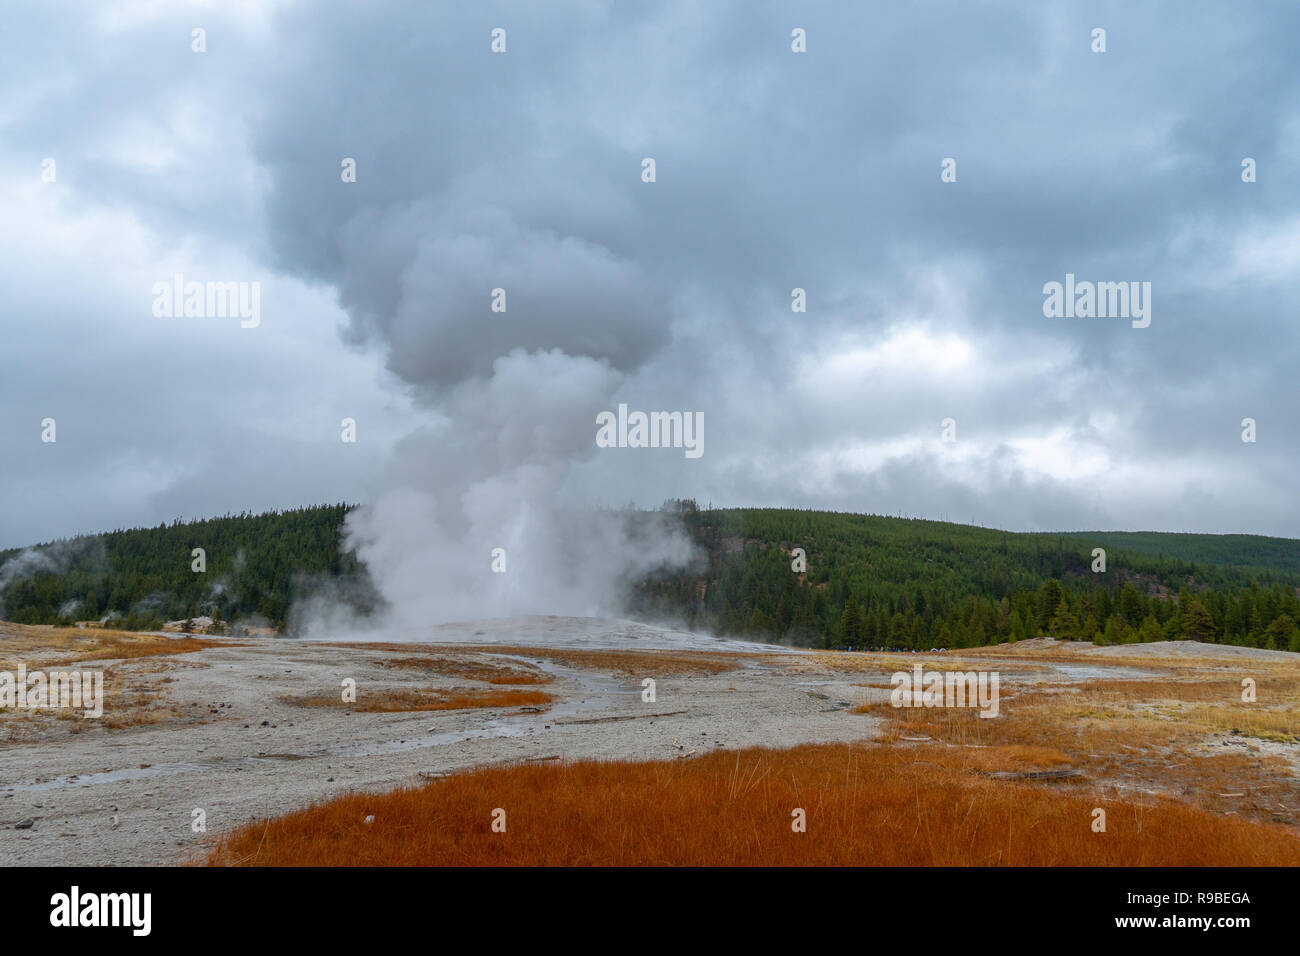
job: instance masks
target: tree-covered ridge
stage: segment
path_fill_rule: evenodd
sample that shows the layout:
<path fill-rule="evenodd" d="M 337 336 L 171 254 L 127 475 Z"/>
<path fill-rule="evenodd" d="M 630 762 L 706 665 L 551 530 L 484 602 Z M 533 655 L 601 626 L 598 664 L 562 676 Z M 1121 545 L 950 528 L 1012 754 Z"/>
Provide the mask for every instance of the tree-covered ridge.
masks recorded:
<path fill-rule="evenodd" d="M 1045 635 L 1116 643 L 1184 637 L 1300 651 L 1300 541 L 1278 538 L 1121 532 L 1048 534 L 1013 533 L 942 522 L 814 511 L 766 509 L 699 510 L 690 500 L 670 503 L 698 547 L 699 559 L 689 568 L 662 572 L 632 585 L 632 612 L 671 617 L 717 633 L 821 647 L 963 647 Z M 165 621 L 205 615 L 227 620 L 260 619 L 283 628 L 293 601 L 322 582 L 354 584 L 348 591 L 363 607 L 374 600 L 364 569 L 340 548 L 342 523 L 350 506 L 340 504 L 256 515 L 246 514 L 75 538 L 0 553 L 0 617 L 27 624 L 107 619 L 117 626 L 151 630 Z M 206 549 L 207 573 L 192 571 L 192 549 Z M 1106 548 L 1107 572 L 1092 572 L 1094 547 Z M 791 570 L 796 547 L 806 554 L 806 572 Z"/>
<path fill-rule="evenodd" d="M 1227 565 L 1260 571 L 1282 571 L 1300 575 L 1300 541 L 1255 535 L 1229 534 L 1225 535 L 1146 532 L 1113 532 L 1070 532 L 1063 536 L 1086 541 L 1089 545 L 1197 562 Z"/>
<path fill-rule="evenodd" d="M 29 548 L 0 551 L 0 616 L 19 623 L 45 624 L 108 618 L 108 624 L 133 629 L 154 629 L 164 621 L 207 615 L 226 620 L 259 619 L 282 628 L 294 596 L 320 579 L 357 577 L 360 573 L 355 557 L 341 552 L 341 529 L 349 505 L 338 504 L 258 514 L 244 514 L 66 539 Z M 206 572 L 192 571 L 194 548 L 205 549 Z"/>
<path fill-rule="evenodd" d="M 689 502 L 673 502 L 703 555 L 695 569 L 660 573 L 637 587 L 634 605 L 638 611 L 679 616 L 691 627 L 806 646 L 915 648 L 975 646 L 1042 635 L 1116 643 L 1185 638 L 1300 651 L 1300 542 L 1289 539 L 1152 533 L 1046 534 L 1014 533 L 932 521 L 796 510 L 758 509 L 699 510 Z M 1106 573 L 1092 572 L 1094 547 L 1106 548 Z M 795 547 L 806 553 L 807 573 L 792 571 Z"/>

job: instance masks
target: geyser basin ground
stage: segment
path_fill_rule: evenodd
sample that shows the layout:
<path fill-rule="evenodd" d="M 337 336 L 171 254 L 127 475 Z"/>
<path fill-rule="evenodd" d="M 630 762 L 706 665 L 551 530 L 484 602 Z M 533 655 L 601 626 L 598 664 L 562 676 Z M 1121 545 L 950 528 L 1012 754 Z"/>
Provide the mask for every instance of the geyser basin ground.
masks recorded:
<path fill-rule="evenodd" d="M 223 831 L 349 792 L 375 792 L 487 764 L 577 759 L 682 760 L 721 749 L 869 741 L 888 748 L 961 748 L 987 762 L 991 755 L 1079 768 L 1079 779 L 1045 785 L 1136 796 L 1165 793 L 1202 803 L 1214 811 L 1295 827 L 1300 746 L 1295 740 L 1300 664 L 1290 655 L 1187 644 L 1102 648 L 1034 641 L 955 655 L 798 653 L 621 621 L 540 617 L 469 622 L 428 628 L 428 643 L 336 644 L 268 638 L 220 641 L 195 652 L 87 662 L 108 669 L 105 716 L 117 724 L 29 713 L 0 715 L 8 740 L 0 748 L 0 862 L 8 864 L 165 864 L 201 859 Z M 887 705 L 890 675 L 920 660 L 932 668 L 997 668 L 1002 675 L 1003 717 L 966 724 L 967 713 L 899 713 Z M 486 694 L 522 688 L 551 695 L 548 708 L 513 706 L 397 713 L 360 712 L 362 703 L 395 691 Z M 38 651 L 45 628 L 0 627 L 0 655 L 10 661 L 21 637 L 28 669 L 56 660 L 75 667 L 68 650 Z M 348 679 L 356 682 L 357 704 L 301 705 L 307 698 L 338 697 Z M 1246 710 L 1235 689 L 1246 675 L 1258 682 L 1257 709 Z M 642 699 L 645 678 L 655 679 L 655 701 Z"/>

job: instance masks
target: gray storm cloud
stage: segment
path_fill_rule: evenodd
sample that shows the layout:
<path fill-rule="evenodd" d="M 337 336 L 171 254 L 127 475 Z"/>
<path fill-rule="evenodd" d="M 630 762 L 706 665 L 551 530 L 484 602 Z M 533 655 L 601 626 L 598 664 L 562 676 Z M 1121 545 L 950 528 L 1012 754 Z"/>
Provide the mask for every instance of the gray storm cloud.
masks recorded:
<path fill-rule="evenodd" d="M 1129 45 L 1102 62 L 1067 34 L 1091 29 L 1081 10 L 948 9 L 944 32 L 906 11 L 882 21 L 841 6 L 813 6 L 802 19 L 817 48 L 802 59 L 780 49 L 790 26 L 774 6 L 693 14 L 674 4 L 646 16 L 606 10 L 590 38 L 593 10 L 578 4 L 547 18 L 509 10 L 512 53 L 500 57 L 453 41 L 468 24 L 425 22 L 428 55 L 379 53 L 387 22 L 350 15 L 317 28 L 290 18 L 321 85 L 306 89 L 300 72 L 271 82 L 285 97 L 253 137 L 275 179 L 268 206 L 273 252 L 286 269 L 333 284 L 348 315 L 347 340 L 375 344 L 429 412 L 430 424 L 396 445 L 385 491 L 349 520 L 348 539 L 393 607 L 411 609 L 412 621 L 500 612 L 595 610 L 645 554 L 614 529 L 591 530 L 554 506 L 577 481 L 588 498 L 614 503 L 674 496 L 941 515 L 1010 527 L 1126 524 L 1154 515 L 1176 528 L 1192 504 L 1199 524 L 1222 530 L 1233 499 L 1192 474 L 1225 440 L 1203 422 L 1230 401 L 1267 408 L 1254 383 L 1227 376 L 1217 390 L 1185 389 L 1198 416 L 1171 416 L 1143 386 L 1149 369 L 1180 389 L 1190 356 L 1212 348 L 1226 367 L 1243 348 L 1222 324 L 1205 320 L 1212 297 L 1186 295 L 1189 262 L 1217 251 L 1193 242 L 1173 262 L 1156 250 L 1187 234 L 1186 190 L 1196 189 L 1199 215 L 1235 231 L 1256 207 L 1231 176 L 1206 173 L 1214 141 L 1193 108 L 1209 91 L 1151 80 L 1146 94 L 1178 120 L 1150 130 L 1149 109 L 1120 94 L 1149 72 Z M 687 476 L 674 460 L 593 455 L 593 416 L 626 396 L 649 407 L 705 409 L 714 426 L 708 465 Z M 1155 282 L 1159 314 L 1143 339 L 1097 324 L 1044 323 L 1040 288 L 1068 271 Z M 1286 82 L 1265 71 L 1243 76 L 1260 129 L 1250 149 L 1272 156 L 1280 139 L 1268 115 Z M 1137 463 L 1165 443 L 1168 457 L 1188 456 L 1176 495 L 1143 481 Z M 841 82 L 847 64 L 863 57 L 896 76 L 888 91 Z M 393 69 L 403 82 L 383 85 L 386 102 L 351 72 L 325 70 L 344 50 L 353 68 Z M 1269 330 L 1268 289 L 1215 290 Z M 923 441 L 953 412 L 968 443 L 956 455 Z M 344 187 L 319 173 L 332 156 L 357 156 L 358 182 Z M 1164 32 L 1142 54 L 1185 64 L 1187 40 Z M 1089 484 L 1130 473 L 1123 502 L 1102 501 Z M 810 313 L 792 319 L 787 299 L 793 285 L 808 287 Z M 661 181 L 646 187 L 636 177 L 642 155 L 658 156 Z M 1110 10 L 1112 34 L 1130 38 L 1144 23 Z M 958 185 L 939 185 L 939 158 L 959 155 Z M 680 541 L 648 547 L 648 561 L 684 559 Z M 1009 126 L 991 123 L 988 103 L 1029 119 Z M 508 572 L 490 574 L 490 550 L 505 548 Z M 490 310 L 492 290 L 504 290 L 506 311 Z M 916 51 L 943 69 L 914 70 Z M 1149 436 L 1133 423 L 1164 414 Z M 1252 521 L 1277 505 L 1263 496 Z M 1266 375 L 1274 359 L 1250 359 Z"/>
<path fill-rule="evenodd" d="M 350 260 L 370 264 L 370 272 L 348 274 L 340 292 L 353 317 L 353 335 L 379 337 L 388 350 L 389 367 L 407 382 L 432 392 L 474 377 L 516 373 L 519 362 L 495 369 L 493 363 L 508 352 L 550 350 L 602 360 L 619 370 L 635 370 L 666 340 L 668 314 L 662 295 L 635 264 L 582 237 L 522 226 L 500 210 L 490 210 L 459 221 L 427 221 L 401 213 L 379 221 L 364 216 L 344 227 L 342 245 Z M 397 288 L 395 301 L 374 300 L 365 293 L 379 281 Z M 364 250 L 376 248 L 392 250 L 393 259 L 375 262 Z M 499 304 L 495 311 L 488 308 L 494 297 Z"/>
<path fill-rule="evenodd" d="M 480 570 L 493 546 L 508 547 L 510 572 L 483 579 L 449 569 L 442 607 L 460 614 L 466 595 L 571 609 L 596 596 L 533 569 L 569 546 L 542 515 L 556 504 L 697 501 L 931 515 L 1026 531 L 1090 527 L 1300 534 L 1295 475 L 1300 222 L 1295 5 L 928 3 L 883 7 L 845 2 L 481 3 L 461 6 L 392 0 L 330 6 L 269 2 L 205 7 L 208 53 L 190 52 L 193 10 L 170 3 L 15 5 L 0 39 L 10 78 L 0 135 L 0 278 L 11 319 L 0 355 L 0 494 L 25 504 L 0 515 L 0 543 L 13 546 L 99 528 L 325 500 L 373 501 L 351 525 L 352 542 L 409 602 L 444 553 Z M 138 301 L 173 272 L 264 280 L 263 325 L 253 330 L 153 319 Z M 633 408 L 699 410 L 709 422 L 703 459 L 593 449 L 595 415 L 625 400 Z M 1044 317 L 1042 287 L 1070 273 L 1093 280 L 1152 282 L 1151 327 Z M 158 401 L 158 370 L 185 367 L 185 382 Z M 39 444 L 34 423 L 59 418 L 59 444 Z M 357 418 L 360 444 L 340 448 L 337 422 Z M 957 446 L 938 444 L 939 421 L 959 420 Z M 44 156 L 58 158 L 58 184 L 36 180 Z M 506 28 L 510 52 L 493 55 L 488 34 Z M 1244 417 L 1259 421 L 1258 443 L 1238 440 Z M 1108 53 L 1090 52 L 1094 27 L 1108 29 Z M 806 289 L 808 312 L 790 312 L 791 288 Z M 640 182 L 644 156 L 657 159 L 657 183 Z M 790 51 L 793 27 L 807 30 L 807 52 Z M 942 158 L 956 158 L 957 181 L 940 181 Z M 340 182 L 340 162 L 356 159 L 357 182 Z M 1258 162 L 1257 182 L 1242 182 L 1242 158 Z M 492 289 L 505 289 L 506 312 L 490 311 Z"/>

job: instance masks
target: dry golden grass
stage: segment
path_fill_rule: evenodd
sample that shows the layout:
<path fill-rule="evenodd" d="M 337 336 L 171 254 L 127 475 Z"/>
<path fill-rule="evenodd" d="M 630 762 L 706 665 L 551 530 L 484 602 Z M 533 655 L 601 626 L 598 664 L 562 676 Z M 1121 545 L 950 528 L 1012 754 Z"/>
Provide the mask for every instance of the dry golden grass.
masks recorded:
<path fill-rule="evenodd" d="M 82 661 L 114 659 L 126 660 L 146 657 L 192 653 L 213 647 L 240 646 L 231 642 L 221 642 L 197 638 L 170 638 L 142 635 L 138 637 L 117 638 L 108 637 L 98 642 L 88 653 L 80 648 L 77 653 L 49 663 L 47 666 L 57 666 Z"/>
<path fill-rule="evenodd" d="M 563 665 L 583 669 L 605 670 L 629 676 L 680 676 L 716 674 L 735 669 L 745 661 L 760 659 L 755 654 L 700 651 L 615 650 L 597 649 L 563 649 L 540 646 L 480 645 L 469 647 L 441 644 L 421 644 L 386 642 L 355 643 L 332 643 L 324 646 L 393 652 L 444 658 L 449 661 L 455 658 L 487 660 L 493 656 L 520 657 L 547 660 Z M 502 661 L 498 666 L 519 668 L 531 666 L 521 661 Z M 417 666 L 414 656 L 410 665 L 398 664 L 393 666 Z"/>
<path fill-rule="evenodd" d="M 173 655 L 186 654 L 217 646 L 232 646 L 233 643 L 105 630 L 23 625 L 0 621 L 0 670 L 15 671 L 20 662 L 30 671 L 58 669 L 98 661 L 119 661 L 123 663 L 103 667 L 103 714 L 98 718 L 83 718 L 84 708 L 33 711 L 14 709 L 0 710 L 0 729 L 6 743 L 33 743 L 49 741 L 51 734 L 78 734 L 97 728 L 116 730 L 188 720 L 188 714 L 166 693 L 165 659 Z"/>
<path fill-rule="evenodd" d="M 1071 685 L 1003 686 L 1000 717 L 985 720 L 972 708 L 894 708 L 886 700 L 854 708 L 886 720 L 885 740 L 919 751 L 954 748 L 1048 747 L 1067 756 L 1071 766 L 1083 772 L 1094 787 L 1112 786 L 1168 794 L 1206 809 L 1266 821 L 1295 824 L 1300 817 L 1300 788 L 1294 764 L 1300 753 L 1268 748 L 1270 742 L 1300 742 L 1300 681 L 1273 673 L 1258 678 L 1257 703 L 1242 703 L 1240 682 L 1235 678 L 1207 677 L 1189 671 L 1182 680 L 1144 681 L 1094 681 Z"/>
<path fill-rule="evenodd" d="M 188 718 L 181 706 L 170 698 L 163 686 L 170 679 L 139 669 L 114 668 L 106 673 L 104 715 L 97 723 L 108 729 L 122 729 L 163 724 Z M 74 722 L 69 728 L 73 733 L 80 732 L 81 724 L 76 717 L 68 717 Z"/>
<path fill-rule="evenodd" d="M 1019 642 L 996 644 L 945 652 L 971 658 L 995 657 L 1020 661 L 1041 661 L 1053 663 L 1072 662 L 1084 662 L 1101 665 L 1111 664 L 1132 666 L 1136 663 L 1146 664 L 1148 659 L 1144 657 L 1137 661 L 1125 657 L 1097 654 L 1091 642 L 1078 642 L 1062 641 L 1048 646 L 1042 639 L 1031 639 Z M 1167 659 L 1155 658 L 1153 662 Z M 1171 659 L 1176 663 L 1178 659 Z"/>
<path fill-rule="evenodd" d="M 1231 706 L 1202 706 L 1181 708 L 1175 711 L 1166 711 L 1167 715 L 1196 726 L 1219 732 L 1224 732 L 1280 743 L 1300 743 L 1300 709 L 1294 704 L 1281 708 L 1275 708 Z"/>
<path fill-rule="evenodd" d="M 123 664 L 103 669 L 102 714 L 99 718 L 84 718 L 85 707 L 53 710 L 38 710 L 0 709 L 0 729 L 5 743 L 31 743 L 48 741 L 51 731 L 63 731 L 75 735 L 94 728 L 117 730 L 162 724 L 190 719 L 184 709 L 170 697 L 163 685 L 172 681 L 161 670 L 144 665 Z"/>
<path fill-rule="evenodd" d="M 796 673 L 829 672 L 856 674 L 881 674 L 883 683 L 887 686 L 889 675 L 897 671 L 911 671 L 914 665 L 921 664 L 926 670 L 947 672 L 972 669 L 971 663 L 956 653 L 933 654 L 881 652 L 864 653 L 835 651 L 820 651 L 801 655 L 777 655 L 776 659 L 783 667 Z M 1048 670 L 1033 664 L 1021 664 L 1018 658 L 1016 664 L 1017 671 Z"/>
<path fill-rule="evenodd" d="M 388 657 L 381 661 L 383 667 L 422 670 L 448 676 L 454 676 L 495 685 L 525 686 L 546 684 L 554 681 L 552 676 L 530 665 L 515 665 L 488 659 L 460 658 L 438 655 Z"/>
<path fill-rule="evenodd" d="M 1051 664 L 1081 664 L 1089 666 L 1184 671 L 1192 668 L 1204 670 L 1247 670 L 1253 673 L 1272 671 L 1293 676 L 1300 674 L 1300 654 L 1282 659 L 1216 655 L 1215 650 L 1220 645 L 1201 645 L 1190 642 L 1171 642 L 1177 653 L 1165 653 L 1169 643 L 1122 645 L 1104 648 L 1085 641 L 1063 641 L 1048 645 L 1040 638 L 1020 642 L 999 644 L 948 652 L 945 656 L 954 654 L 974 660 L 997 658 L 1015 662 L 1018 667 L 1023 662 L 1039 662 Z"/>
<path fill-rule="evenodd" d="M 149 659 L 156 661 L 217 646 L 239 646 L 230 642 L 91 629 L 44 627 L 0 622 L 0 670 L 15 671 L 21 662 L 30 673 L 101 661 L 122 661 L 115 665 L 103 667 L 103 714 L 97 718 L 83 718 L 83 708 L 33 711 L 0 708 L 0 729 L 5 743 L 31 743 L 47 741 L 52 732 L 79 734 L 93 728 L 119 730 L 190 719 L 183 709 L 171 699 L 162 685 L 170 681 Z"/>
<path fill-rule="evenodd" d="M 159 635 L 89 629 L 20 625 L 0 621 L 0 669 L 14 669 L 21 660 L 28 668 L 64 666 L 83 661 L 136 658 L 191 653 L 211 647 L 243 646 L 235 642 L 209 640 L 197 638 L 172 638 Z M 39 665 L 33 663 L 33 658 L 39 659 Z"/>
<path fill-rule="evenodd" d="M 968 749 L 957 755 L 950 755 L 948 760 L 960 760 L 966 769 L 984 773 L 1005 772 L 1034 772 L 1068 767 L 1074 762 L 1070 756 L 1058 750 L 1040 746 L 1014 744 Z"/>
<path fill-rule="evenodd" d="M 390 689 L 362 693 L 356 702 L 343 702 L 339 695 L 283 696 L 280 701 L 306 707 L 331 707 L 355 712 L 378 713 L 455 710 L 478 708 L 496 708 L 526 706 L 547 706 L 554 700 L 548 693 L 528 690 L 465 689 L 441 690 L 429 688 L 425 689 Z"/>
<path fill-rule="evenodd" d="M 1170 700 L 1185 702 L 1196 701 L 1240 701 L 1242 689 L 1239 681 L 1212 676 L 1207 677 L 1191 675 L 1181 680 L 1148 681 L 1144 680 L 1093 680 L 1079 686 L 1090 696 L 1133 701 Z M 1263 698 L 1291 693 L 1296 682 L 1270 676 L 1258 678 L 1256 686 L 1258 695 Z"/>
<path fill-rule="evenodd" d="M 632 763 L 587 762 L 497 767 L 460 774 L 420 787 L 380 795 L 353 794 L 238 830 L 224 837 L 206 860 L 211 865 L 325 866 L 474 865 L 628 866 L 633 865 L 1047 865 L 1122 866 L 1300 865 L 1300 837 L 1285 828 L 1222 817 L 1170 800 L 1125 801 L 1077 795 L 1067 787 L 994 780 L 973 771 L 990 758 L 973 750 L 935 750 L 859 745 L 820 745 L 792 749 L 716 752 L 688 761 Z M 1048 754 L 1006 752 L 995 762 L 999 767 L 1057 759 Z M 1106 809 L 1106 833 L 1092 832 L 1094 807 Z M 505 810 L 506 832 L 492 832 L 495 809 Z M 795 809 L 806 813 L 806 832 L 792 832 Z"/>

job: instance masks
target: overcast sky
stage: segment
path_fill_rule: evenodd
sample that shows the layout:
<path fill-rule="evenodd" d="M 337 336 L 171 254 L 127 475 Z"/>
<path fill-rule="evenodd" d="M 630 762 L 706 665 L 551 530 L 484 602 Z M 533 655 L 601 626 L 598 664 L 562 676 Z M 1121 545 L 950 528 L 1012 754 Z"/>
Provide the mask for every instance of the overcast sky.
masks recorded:
<path fill-rule="evenodd" d="M 363 502 L 425 483 L 468 522 L 515 494 L 577 506 L 695 497 L 703 504 L 811 507 L 940 518 L 1019 530 L 1148 529 L 1299 535 L 1300 357 L 1300 8 L 1292 3 L 634 3 L 252 2 L 6 3 L 0 42 L 0 547 L 173 519 L 343 500 Z M 595 414 L 618 407 L 704 413 L 704 450 L 596 448 Z M 1149 327 L 1125 319 L 1044 317 L 1044 283 L 1080 280 L 1151 283 Z M 154 287 L 180 273 L 188 280 L 258 282 L 261 319 L 155 316 Z M 341 441 L 341 419 L 356 419 L 357 442 Z M 506 312 L 491 311 L 492 289 L 506 289 Z M 791 311 L 794 288 L 806 290 L 807 312 Z M 794 29 L 806 30 L 806 53 L 791 50 Z M 57 441 L 41 441 L 44 419 L 55 419 Z M 1244 418 L 1256 420 L 1256 442 L 1242 441 Z M 343 182 L 343 159 L 356 160 L 356 182 Z M 492 52 L 494 27 L 505 30 L 505 53 Z M 944 159 L 956 160 L 956 182 L 941 179 Z M 1254 159 L 1256 182 L 1243 182 L 1243 159 Z"/>

